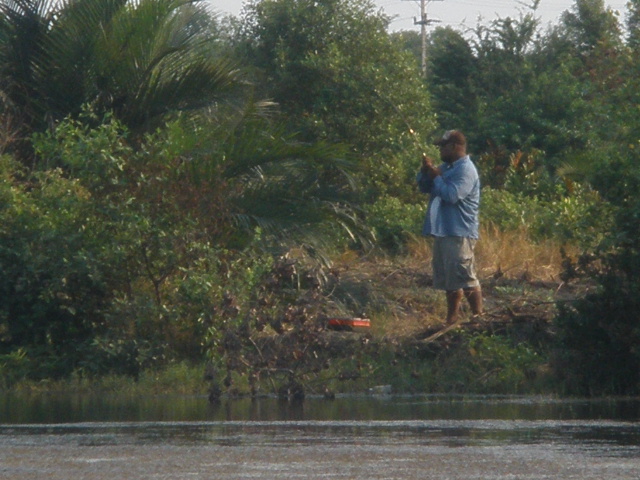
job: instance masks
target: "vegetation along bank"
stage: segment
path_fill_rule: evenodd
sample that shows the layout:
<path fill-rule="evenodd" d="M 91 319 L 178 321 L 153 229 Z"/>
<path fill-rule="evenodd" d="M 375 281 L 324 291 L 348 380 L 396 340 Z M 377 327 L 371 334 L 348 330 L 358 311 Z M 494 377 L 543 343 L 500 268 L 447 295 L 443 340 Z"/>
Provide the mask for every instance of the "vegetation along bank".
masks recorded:
<path fill-rule="evenodd" d="M 421 70 L 421 38 L 415 31 L 389 32 L 390 19 L 367 0 L 251 0 L 239 18 L 220 18 L 207 10 L 207 3 L 182 0 L 64 0 L 0 0 L 0 388 L 7 389 L 123 387 L 208 392 L 213 400 L 222 395 L 277 394 L 288 397 L 364 390 L 387 384 L 396 392 L 552 393 L 590 395 L 640 393 L 639 261 L 640 111 L 639 0 L 630 0 L 626 12 L 610 12 L 601 0 L 577 0 L 555 25 L 540 25 L 534 3 L 517 18 L 498 18 L 469 32 L 441 26 L 429 32 L 426 77 Z M 464 131 L 481 178 L 481 237 L 477 252 L 487 312 L 443 333 L 444 304 L 431 287 L 430 240 L 418 237 L 426 203 L 413 182 L 423 151 L 436 158 L 429 140 L 450 127 Z M 370 328 L 350 332 L 329 329 L 330 318 L 370 319 Z"/>

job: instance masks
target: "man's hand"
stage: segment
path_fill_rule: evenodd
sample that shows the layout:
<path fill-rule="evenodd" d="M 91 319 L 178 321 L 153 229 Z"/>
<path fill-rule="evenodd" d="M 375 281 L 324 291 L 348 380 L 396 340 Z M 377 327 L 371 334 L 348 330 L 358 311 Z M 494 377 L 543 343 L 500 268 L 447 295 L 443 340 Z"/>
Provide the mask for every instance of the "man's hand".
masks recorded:
<path fill-rule="evenodd" d="M 423 154 L 422 159 L 422 165 L 421 169 L 423 173 L 429 175 L 433 179 L 441 174 L 440 169 L 434 166 L 432 159 L 425 154 Z"/>

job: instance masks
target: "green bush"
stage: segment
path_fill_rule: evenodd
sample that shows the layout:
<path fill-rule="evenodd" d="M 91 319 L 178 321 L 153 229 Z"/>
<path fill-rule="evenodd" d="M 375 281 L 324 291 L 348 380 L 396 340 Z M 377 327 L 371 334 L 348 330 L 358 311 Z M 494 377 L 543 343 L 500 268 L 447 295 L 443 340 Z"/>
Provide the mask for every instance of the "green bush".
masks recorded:
<path fill-rule="evenodd" d="M 495 225 L 501 230 L 519 230 L 523 228 L 530 228 L 535 218 L 543 213 L 541 206 L 535 199 L 521 194 L 515 194 L 505 190 L 499 190 L 488 187 L 484 187 L 481 193 L 481 223 L 489 223 Z"/>
<path fill-rule="evenodd" d="M 558 375 L 569 392 L 583 394 L 636 394 L 640 392 L 640 325 L 638 321 L 640 308 L 640 201 L 634 198 L 624 202 L 625 206 L 617 212 L 614 233 L 602 243 L 602 250 L 587 258 L 579 268 L 571 264 L 573 272 L 581 269 L 597 282 L 599 288 L 574 304 L 562 305 L 556 320 L 559 345 L 555 364 Z"/>
<path fill-rule="evenodd" d="M 109 300 L 110 292 L 105 283 L 105 265 L 100 248 L 109 238 L 100 239 L 101 230 L 94 222 L 88 193 L 77 181 L 66 179 L 58 169 L 22 177 L 20 166 L 5 158 L 0 166 L 0 195 L 4 200 L 0 210 L 0 329 L 4 332 L 0 339 L 0 352 L 12 352 L 19 348 L 26 348 L 30 355 L 40 355 L 49 359 L 58 355 L 67 358 L 64 362 L 43 361 L 38 367 L 38 375 L 57 375 L 71 371 L 78 359 L 79 350 L 102 326 L 103 310 Z"/>
<path fill-rule="evenodd" d="M 462 340 L 453 353 L 449 352 L 436 362 L 436 374 L 434 380 L 439 390 L 447 392 L 474 393 L 497 393 L 514 394 L 529 390 L 537 368 L 543 361 L 539 353 L 534 350 L 530 345 L 516 342 L 508 336 L 484 334 L 463 334 Z"/>
<path fill-rule="evenodd" d="M 34 136 L 34 148 L 39 156 L 38 168 L 30 171 L 11 159 L 4 158 L 0 167 L 0 196 L 3 200 L 0 213 L 0 330 L 6 332 L 0 338 L 0 353 L 25 347 L 37 368 L 30 373 L 35 377 L 61 377 L 78 369 L 90 374 L 109 372 L 135 374 L 152 361 L 165 358 L 171 328 L 167 326 L 172 320 L 163 305 L 165 282 L 179 271 L 177 267 L 181 261 L 188 266 L 189 243 L 193 238 L 184 227 L 190 225 L 188 215 L 177 213 L 171 198 L 161 187 L 168 184 L 167 172 L 158 167 L 164 158 L 151 159 L 142 151 L 136 154 L 126 143 L 126 133 L 119 123 L 108 118 L 96 128 L 88 128 L 81 121 L 69 120 L 60 123 L 55 130 Z"/>
<path fill-rule="evenodd" d="M 562 305 L 556 320 L 559 342 L 555 365 L 557 374 L 570 393 L 599 395 L 604 394 L 640 394 L 640 295 L 640 201 L 637 194 L 640 189 L 639 151 L 631 147 L 624 156 L 618 155 L 610 158 L 608 167 L 599 169 L 593 181 L 598 190 L 614 207 L 610 212 L 605 210 L 604 214 L 611 217 L 612 225 L 607 235 L 603 237 L 598 248 L 581 257 L 578 262 L 567 262 L 567 278 L 577 274 L 584 274 L 598 285 L 584 298 L 572 304 Z"/>
<path fill-rule="evenodd" d="M 378 246 L 392 250 L 397 250 L 403 246 L 411 235 L 419 235 L 421 232 L 422 224 L 426 210 L 426 200 L 424 205 L 404 203 L 396 197 L 384 196 L 379 198 L 372 204 L 365 207 L 368 222 L 375 230 L 378 240 Z"/>
<path fill-rule="evenodd" d="M 507 190 L 498 190 L 487 187 L 482 190 L 481 203 L 481 221 L 495 225 L 502 230 L 515 230 L 526 229 L 533 239 L 553 239 L 574 244 L 585 249 L 594 248 L 607 235 L 611 228 L 613 212 L 613 207 L 594 191 L 578 184 L 573 184 L 571 193 L 559 194 L 548 199 L 511 192 Z"/>
<path fill-rule="evenodd" d="M 30 372 L 30 362 L 26 350 L 19 348 L 9 353 L 0 355 L 0 390 L 11 388 L 14 385 L 28 376 Z"/>
<path fill-rule="evenodd" d="M 562 306 L 556 320 L 559 333 L 559 347 L 554 358 L 554 367 L 556 374 L 567 393 L 583 395 L 634 395 L 640 392 L 640 329 L 637 321 L 640 304 L 637 298 L 637 294 L 640 282 L 629 283 L 621 279 L 618 275 L 614 274 L 600 280 L 603 287 L 602 291 L 588 296 L 573 306 Z"/>

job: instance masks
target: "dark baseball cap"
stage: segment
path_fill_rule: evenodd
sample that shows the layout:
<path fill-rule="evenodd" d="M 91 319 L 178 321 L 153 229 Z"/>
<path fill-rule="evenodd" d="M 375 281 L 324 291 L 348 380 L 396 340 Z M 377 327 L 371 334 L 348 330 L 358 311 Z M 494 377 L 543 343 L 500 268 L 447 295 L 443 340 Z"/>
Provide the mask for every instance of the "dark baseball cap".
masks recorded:
<path fill-rule="evenodd" d="M 464 135 L 458 130 L 448 130 L 439 138 L 434 142 L 434 145 L 438 146 L 442 146 L 450 144 L 466 145 L 466 139 Z"/>

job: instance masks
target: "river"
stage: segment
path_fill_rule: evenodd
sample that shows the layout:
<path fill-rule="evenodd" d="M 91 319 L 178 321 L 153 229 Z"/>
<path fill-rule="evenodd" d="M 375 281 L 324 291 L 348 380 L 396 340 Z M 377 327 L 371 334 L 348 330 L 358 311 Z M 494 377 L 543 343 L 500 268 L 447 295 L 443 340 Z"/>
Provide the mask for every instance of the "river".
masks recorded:
<path fill-rule="evenodd" d="M 111 396 L 32 395 L 0 396 L 0 479 L 43 480 L 247 479 L 274 480 L 301 479 L 404 479 L 470 480 L 477 479 L 523 479 L 640 480 L 640 401 L 636 399 L 558 399 L 546 397 L 340 396 L 334 400 L 310 397 L 301 403 L 290 403 L 271 398 L 228 400 L 211 406 L 203 396 L 179 396 L 132 398 Z"/>

